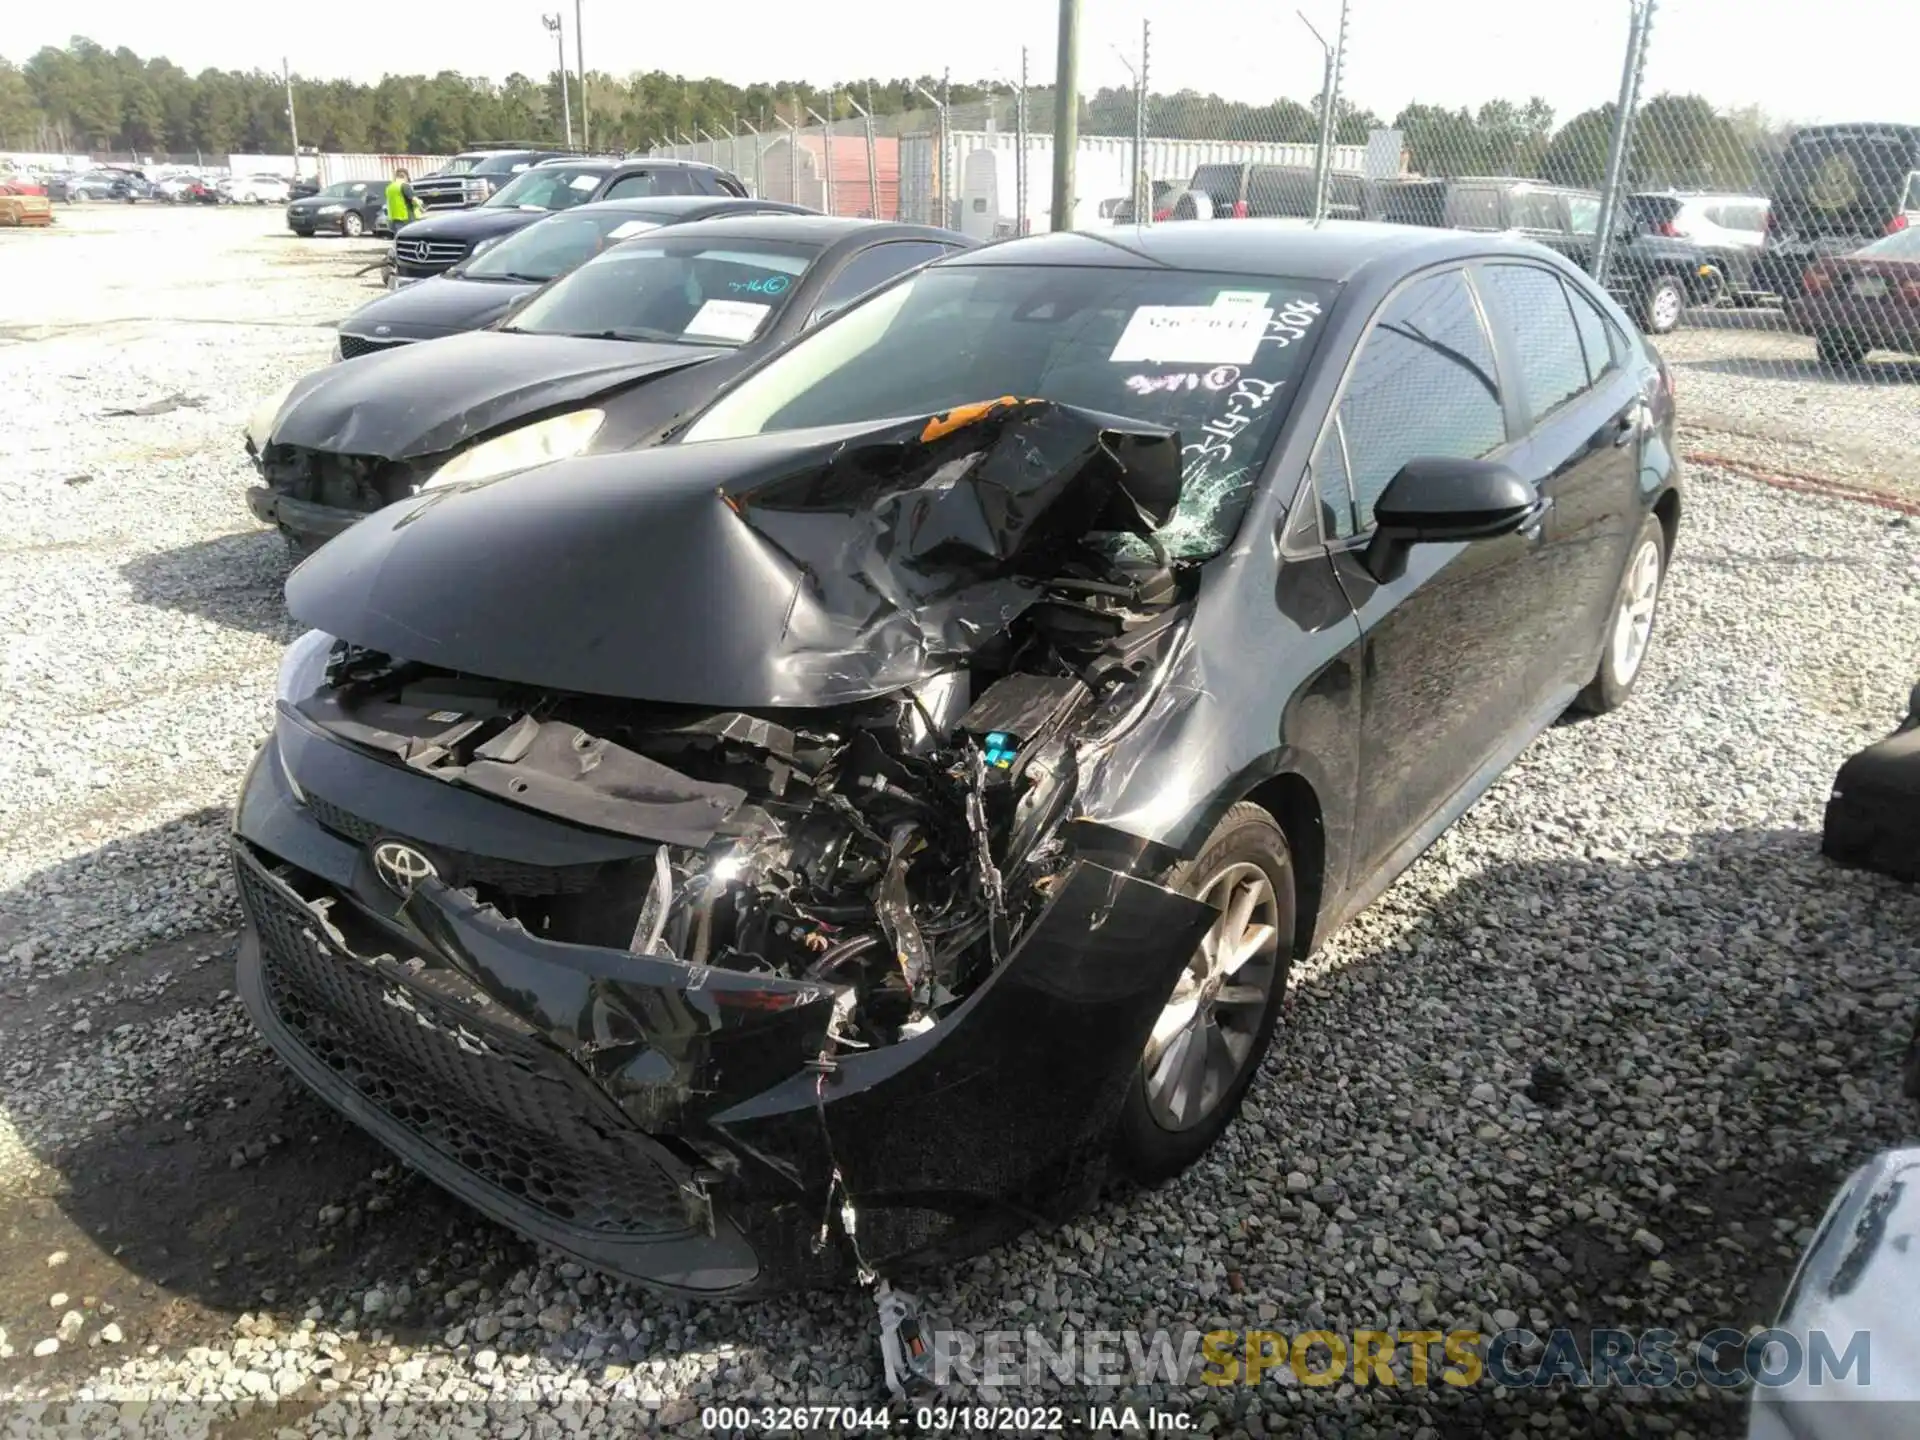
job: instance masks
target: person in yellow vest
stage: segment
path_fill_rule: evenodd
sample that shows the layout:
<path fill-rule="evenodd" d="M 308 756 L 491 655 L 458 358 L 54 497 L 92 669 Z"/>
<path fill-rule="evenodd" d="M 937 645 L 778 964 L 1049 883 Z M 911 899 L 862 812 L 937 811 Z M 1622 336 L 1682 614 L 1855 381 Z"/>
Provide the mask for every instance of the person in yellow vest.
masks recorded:
<path fill-rule="evenodd" d="M 401 226 L 421 217 L 422 208 L 411 188 L 408 173 L 404 168 L 397 169 L 385 190 L 386 214 L 390 228 L 397 231 Z"/>

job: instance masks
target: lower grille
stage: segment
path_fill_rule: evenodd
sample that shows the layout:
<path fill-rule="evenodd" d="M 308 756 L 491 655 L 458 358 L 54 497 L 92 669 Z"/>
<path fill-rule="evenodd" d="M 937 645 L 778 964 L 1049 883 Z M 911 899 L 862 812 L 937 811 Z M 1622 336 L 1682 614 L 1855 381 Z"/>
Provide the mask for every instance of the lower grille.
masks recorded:
<path fill-rule="evenodd" d="M 604 867 L 597 863 L 566 866 L 546 867 L 469 853 L 448 851 L 428 845 L 448 882 L 458 887 L 484 885 L 515 896 L 534 897 L 585 893 L 599 878 Z M 344 838 L 365 846 L 392 833 L 317 796 L 307 796 L 308 811 L 321 826 Z"/>
<path fill-rule="evenodd" d="M 341 332 L 338 338 L 342 359 L 348 359 L 394 347 L 409 342 L 405 340 L 378 340 Z"/>
<path fill-rule="evenodd" d="M 264 475 L 272 489 L 293 499 L 358 512 L 369 512 L 411 497 L 418 479 L 438 461 L 433 456 L 416 462 L 389 461 L 380 457 L 345 455 L 285 445 L 269 445 L 263 460 Z M 343 356 L 348 353 L 342 337 Z"/>
<path fill-rule="evenodd" d="M 554 1068 L 563 1063 L 505 1027 L 480 1021 L 475 1008 L 450 997 L 467 983 L 448 972 L 416 972 L 389 959 L 359 960 L 321 940 L 315 918 L 259 873 L 244 853 L 235 857 L 241 900 L 258 934 L 266 998 L 276 1016 L 338 1081 L 407 1129 L 419 1142 L 504 1193 L 567 1225 L 609 1236 L 661 1238 L 690 1231 L 688 1207 L 677 1182 L 635 1135 L 625 1134 Z"/>

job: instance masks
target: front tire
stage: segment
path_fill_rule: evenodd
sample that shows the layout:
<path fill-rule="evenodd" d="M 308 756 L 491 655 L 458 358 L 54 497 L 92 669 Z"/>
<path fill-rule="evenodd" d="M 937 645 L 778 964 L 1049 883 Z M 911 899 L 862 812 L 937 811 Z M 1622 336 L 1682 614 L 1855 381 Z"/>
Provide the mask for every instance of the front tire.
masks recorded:
<path fill-rule="evenodd" d="M 1664 335 L 1676 328 L 1686 307 L 1686 290 L 1679 278 L 1671 275 L 1654 276 L 1648 283 L 1642 302 L 1640 321 L 1646 333 Z"/>
<path fill-rule="evenodd" d="M 1588 714 L 1605 714 L 1625 704 L 1640 676 L 1651 642 L 1666 572 L 1667 555 L 1665 533 L 1658 518 L 1648 514 L 1636 538 L 1607 622 L 1601 659 L 1595 676 L 1573 701 L 1573 709 Z"/>
<path fill-rule="evenodd" d="M 344 237 L 350 239 L 358 239 L 364 232 L 364 222 L 359 214 L 355 212 L 347 212 L 341 220 L 341 232 Z"/>
<path fill-rule="evenodd" d="M 1176 981 L 1130 1085 L 1116 1132 L 1115 1153 L 1119 1166 L 1138 1181 L 1164 1180 L 1187 1168 L 1213 1145 L 1237 1112 L 1270 1043 L 1285 994 L 1295 936 L 1296 890 L 1287 838 L 1266 810 L 1244 801 L 1230 808 L 1197 857 L 1176 867 L 1165 882 L 1169 887 L 1218 905 L 1219 917 Z"/>
<path fill-rule="evenodd" d="M 1825 332 L 1818 335 L 1816 340 L 1818 357 L 1824 363 L 1833 368 L 1843 370 L 1853 370 L 1861 365 L 1870 347 L 1849 336 L 1832 332 Z"/>

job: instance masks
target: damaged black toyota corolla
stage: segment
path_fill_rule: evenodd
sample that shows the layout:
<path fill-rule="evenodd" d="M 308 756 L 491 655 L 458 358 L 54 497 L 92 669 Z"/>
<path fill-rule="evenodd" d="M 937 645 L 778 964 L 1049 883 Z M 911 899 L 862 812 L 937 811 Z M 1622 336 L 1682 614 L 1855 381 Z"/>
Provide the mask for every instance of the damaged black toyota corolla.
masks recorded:
<path fill-rule="evenodd" d="M 723 1294 L 945 1259 L 1085 1203 L 1113 1159 L 1149 1178 L 1191 1163 L 1230 1121 L 1276 1025 L 1291 962 L 1380 890 L 1563 708 L 1618 705 L 1640 673 L 1679 508 L 1666 369 L 1608 297 L 1544 250 L 1492 236 L 1260 223 L 1020 240 L 940 263 L 870 299 L 747 375 L 673 443 L 456 485 L 369 517 L 294 572 L 288 606 L 313 631 L 288 654 L 274 734 L 248 776 L 234 830 L 245 915 L 241 992 L 275 1049 L 323 1096 L 475 1207 L 598 1267 L 688 1292 Z"/>

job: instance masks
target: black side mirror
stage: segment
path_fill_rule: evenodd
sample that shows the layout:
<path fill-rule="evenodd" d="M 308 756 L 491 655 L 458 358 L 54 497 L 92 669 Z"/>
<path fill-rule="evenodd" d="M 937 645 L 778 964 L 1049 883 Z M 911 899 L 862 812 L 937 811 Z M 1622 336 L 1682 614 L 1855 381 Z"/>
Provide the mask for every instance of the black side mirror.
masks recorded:
<path fill-rule="evenodd" d="M 1547 506 L 1535 487 L 1504 464 L 1481 460 L 1431 458 L 1410 460 L 1390 481 L 1374 508 L 1376 529 L 1363 558 L 1367 570 L 1381 583 L 1389 583 L 1404 574 L 1407 552 L 1414 544 L 1468 541 L 1510 534 L 1536 521 Z"/>

